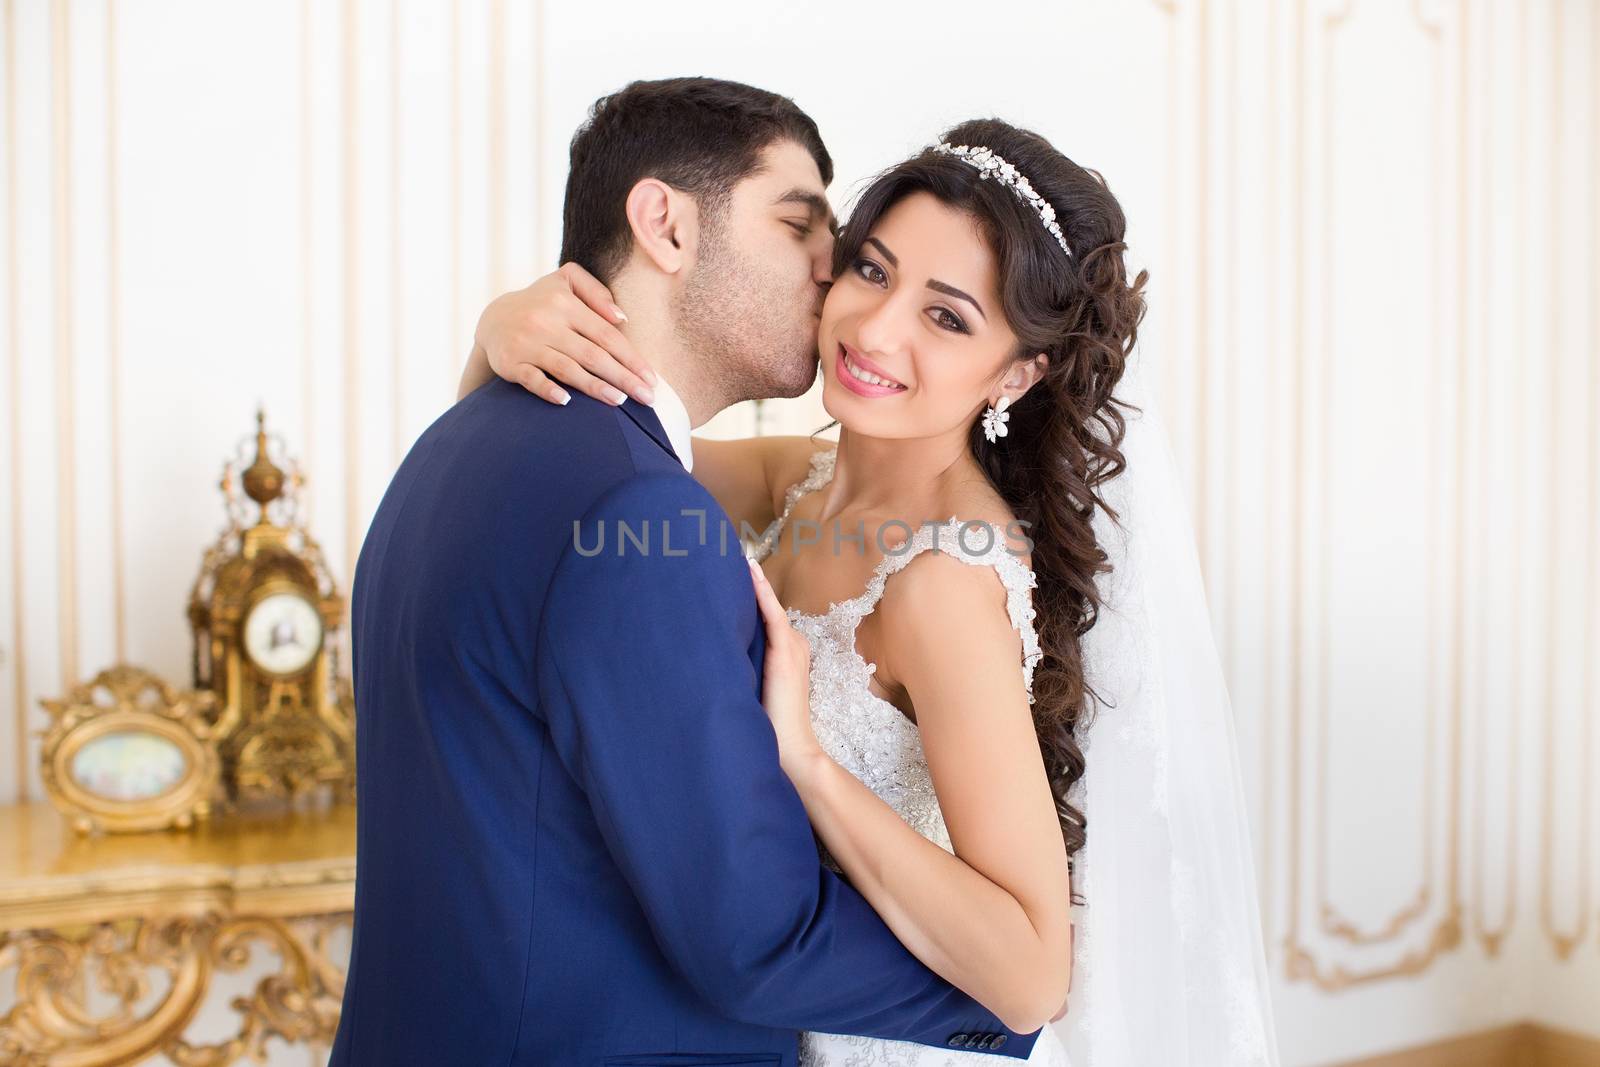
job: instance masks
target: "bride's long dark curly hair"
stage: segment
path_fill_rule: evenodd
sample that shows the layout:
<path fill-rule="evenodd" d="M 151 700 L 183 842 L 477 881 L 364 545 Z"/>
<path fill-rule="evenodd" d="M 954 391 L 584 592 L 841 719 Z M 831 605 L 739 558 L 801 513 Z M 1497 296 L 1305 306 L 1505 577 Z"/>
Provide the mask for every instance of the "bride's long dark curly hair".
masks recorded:
<path fill-rule="evenodd" d="M 1100 698 L 1086 680 L 1080 640 L 1095 623 L 1101 605 L 1095 577 L 1111 568 L 1091 524 L 1097 506 L 1117 520 L 1098 488 L 1126 466 L 1120 446 L 1125 430 L 1124 408 L 1138 410 L 1111 395 L 1127 364 L 1146 306 L 1142 293 L 1148 271 L 1129 281 L 1124 263 L 1126 218 L 1100 174 L 1071 162 L 1040 136 L 994 118 L 964 122 L 943 135 L 948 145 L 985 146 L 1011 164 L 1052 207 L 1072 255 L 1067 257 L 1036 211 L 1015 194 L 958 158 L 929 149 L 881 173 L 862 191 L 836 244 L 833 276 L 838 278 L 856 258 L 866 238 L 885 212 L 913 192 L 925 191 L 975 219 L 997 255 L 1004 317 L 1017 337 L 1016 360 L 1049 355 L 1046 374 L 1010 409 L 1009 434 L 990 445 L 976 418 L 969 432 L 969 448 L 1033 540 L 1031 564 L 1038 581 L 1034 599 L 1042 656 L 1035 668 L 1033 716 L 1069 858 L 1086 842 L 1087 818 L 1068 798 L 1068 790 L 1084 775 L 1085 757 L 1076 737 Z"/>

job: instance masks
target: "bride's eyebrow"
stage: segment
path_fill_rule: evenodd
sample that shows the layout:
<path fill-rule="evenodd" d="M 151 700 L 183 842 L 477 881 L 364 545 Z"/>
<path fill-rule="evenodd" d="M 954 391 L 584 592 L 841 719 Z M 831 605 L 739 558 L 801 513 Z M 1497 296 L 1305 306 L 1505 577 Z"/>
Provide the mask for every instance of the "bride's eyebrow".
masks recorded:
<path fill-rule="evenodd" d="M 987 322 L 986 314 L 977 300 L 973 297 L 959 289 L 937 280 L 930 279 L 926 284 L 927 288 L 967 302 L 974 308 L 982 319 Z M 894 268 L 898 269 L 898 259 L 878 237 L 870 236 L 865 239 L 866 243 L 873 245 Z"/>
<path fill-rule="evenodd" d="M 927 283 L 927 288 L 940 292 L 955 298 L 968 301 L 986 323 L 987 317 L 981 306 L 976 299 L 961 290 L 942 282 L 930 279 Z"/>

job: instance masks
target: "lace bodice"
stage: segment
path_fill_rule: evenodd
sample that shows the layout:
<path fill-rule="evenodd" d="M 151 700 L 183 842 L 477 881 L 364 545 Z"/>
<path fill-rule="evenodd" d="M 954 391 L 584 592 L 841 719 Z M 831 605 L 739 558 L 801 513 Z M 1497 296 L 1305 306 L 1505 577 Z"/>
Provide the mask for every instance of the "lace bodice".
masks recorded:
<path fill-rule="evenodd" d="M 791 624 L 808 639 L 811 649 L 811 704 L 813 724 L 819 741 L 830 756 L 865 784 L 923 836 L 952 851 L 951 844 L 923 754 L 918 727 L 894 705 L 870 692 L 869 680 L 876 667 L 856 651 L 856 630 L 881 599 L 888 578 L 924 552 L 936 548 L 970 564 L 995 568 L 1006 588 L 1008 614 L 1023 640 L 1023 675 L 1031 703 L 1032 673 L 1040 654 L 1029 590 L 1037 585 L 1033 572 L 1008 550 L 1004 531 L 990 523 L 953 518 L 923 527 L 879 562 L 862 594 L 831 605 L 825 613 L 812 615 L 791 608 L 787 613 Z M 777 545 L 781 530 L 799 499 L 831 481 L 836 452 L 828 448 L 814 453 L 807 477 L 786 491 L 783 510 L 752 553 L 759 562 Z"/>
<path fill-rule="evenodd" d="M 1008 551 L 1004 531 L 989 523 L 955 519 L 923 527 L 879 562 L 861 595 L 833 604 L 821 615 L 788 610 L 789 622 L 808 639 L 811 651 L 811 710 L 815 735 L 828 754 L 873 791 L 922 836 L 954 852 L 925 759 L 917 726 L 892 704 L 871 692 L 868 681 L 877 667 L 857 653 L 855 642 L 859 622 L 874 610 L 889 578 L 926 550 L 939 550 L 973 565 L 993 567 L 1005 586 L 1009 618 L 1023 639 L 1023 679 L 1032 702 L 1032 674 L 1040 655 L 1029 591 L 1037 585 L 1033 572 Z M 800 1036 L 801 1067 L 961 1067 L 1008 1062 L 990 1055 L 858 1036 L 807 1032 Z M 829 449 L 814 453 L 807 477 L 786 491 L 783 510 L 750 554 L 759 562 L 777 545 L 782 528 L 801 497 L 827 484 L 833 476 L 835 452 Z M 1048 1026 L 1036 1043 L 1029 1063 L 1068 1067 L 1065 1048 Z M 823 862 L 839 870 L 823 848 Z"/>

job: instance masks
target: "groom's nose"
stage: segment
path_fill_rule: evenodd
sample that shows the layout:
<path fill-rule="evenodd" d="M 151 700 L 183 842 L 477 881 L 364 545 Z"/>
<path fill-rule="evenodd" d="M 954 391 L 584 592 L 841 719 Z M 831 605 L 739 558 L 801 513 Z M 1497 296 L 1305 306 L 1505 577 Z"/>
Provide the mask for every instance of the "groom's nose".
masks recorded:
<path fill-rule="evenodd" d="M 828 234 L 825 238 L 820 241 L 818 251 L 813 255 L 812 274 L 814 282 L 826 292 L 826 288 L 832 283 L 832 264 L 834 252 L 835 238 L 832 234 Z"/>

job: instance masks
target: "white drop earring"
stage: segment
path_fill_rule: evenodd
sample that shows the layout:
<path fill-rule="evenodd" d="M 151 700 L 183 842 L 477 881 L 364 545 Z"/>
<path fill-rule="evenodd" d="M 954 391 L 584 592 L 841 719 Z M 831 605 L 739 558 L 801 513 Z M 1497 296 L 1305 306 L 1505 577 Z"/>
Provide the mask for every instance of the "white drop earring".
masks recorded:
<path fill-rule="evenodd" d="M 1011 402 L 1010 396 L 1002 396 L 997 404 L 987 408 L 982 418 L 983 431 L 987 440 L 991 443 L 996 442 L 998 438 L 1006 436 L 1008 431 L 1007 426 L 1009 415 L 1007 409 Z"/>

